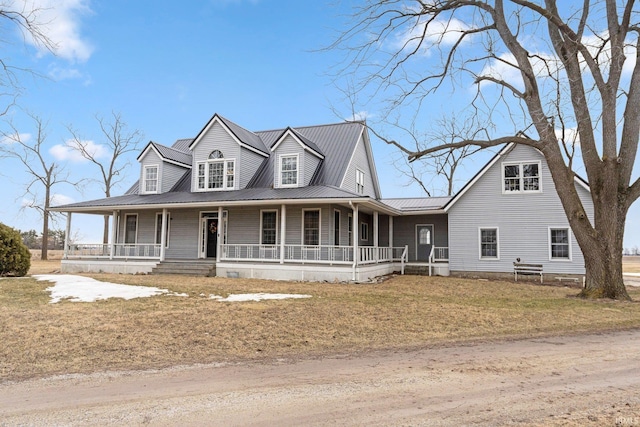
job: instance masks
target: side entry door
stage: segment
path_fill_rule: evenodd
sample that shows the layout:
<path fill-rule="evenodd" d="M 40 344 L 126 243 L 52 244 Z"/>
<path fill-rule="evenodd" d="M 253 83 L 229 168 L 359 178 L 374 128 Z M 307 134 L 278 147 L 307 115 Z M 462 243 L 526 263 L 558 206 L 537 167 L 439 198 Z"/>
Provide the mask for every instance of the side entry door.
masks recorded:
<path fill-rule="evenodd" d="M 429 256 L 433 245 L 433 225 L 416 225 L 416 260 L 421 261 L 428 261 Z"/>

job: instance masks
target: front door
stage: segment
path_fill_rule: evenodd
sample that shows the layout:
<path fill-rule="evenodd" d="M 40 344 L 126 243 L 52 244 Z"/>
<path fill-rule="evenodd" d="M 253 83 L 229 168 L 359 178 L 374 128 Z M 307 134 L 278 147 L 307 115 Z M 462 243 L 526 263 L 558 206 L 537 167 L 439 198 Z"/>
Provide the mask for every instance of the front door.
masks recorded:
<path fill-rule="evenodd" d="M 217 254 L 217 247 L 218 225 L 218 218 L 206 218 L 206 258 L 215 258 Z"/>
<path fill-rule="evenodd" d="M 429 257 L 433 244 L 433 225 L 416 225 L 416 260 L 421 261 L 428 261 Z"/>

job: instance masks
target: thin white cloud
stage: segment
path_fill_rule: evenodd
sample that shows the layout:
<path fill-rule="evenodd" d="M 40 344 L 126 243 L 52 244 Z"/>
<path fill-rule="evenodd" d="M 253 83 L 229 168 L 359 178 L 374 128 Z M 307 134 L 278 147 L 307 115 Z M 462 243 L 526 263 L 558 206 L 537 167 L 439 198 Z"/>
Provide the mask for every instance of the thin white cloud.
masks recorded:
<path fill-rule="evenodd" d="M 66 204 L 74 203 L 75 201 L 72 197 L 62 194 L 56 194 L 58 193 L 51 195 L 50 204 L 53 206 L 65 205 Z"/>
<path fill-rule="evenodd" d="M 78 163 L 87 161 L 87 159 L 83 157 L 79 151 L 73 148 L 70 140 L 63 144 L 56 144 L 50 148 L 49 152 L 56 160 L 63 161 L 69 161 Z M 85 149 L 91 156 L 97 159 L 102 158 L 108 155 L 108 152 L 104 145 L 97 144 L 90 140 L 82 141 L 82 143 Z"/>
<path fill-rule="evenodd" d="M 392 47 L 396 49 L 414 50 L 421 42 L 421 52 L 429 57 L 431 51 L 430 48 L 436 46 L 442 46 L 446 47 L 454 45 L 460 38 L 463 32 L 468 31 L 472 27 L 461 21 L 454 18 L 447 20 L 436 20 L 429 23 L 425 30 L 426 23 L 423 22 L 413 26 L 408 30 L 397 35 L 396 39 Z M 468 42 L 472 39 L 468 36 L 464 39 Z"/>
<path fill-rule="evenodd" d="M 558 139 L 559 143 L 562 143 L 571 146 L 580 147 L 580 136 L 578 132 L 576 127 L 572 128 L 565 128 L 564 131 L 561 129 L 555 129 L 555 133 Z"/>
<path fill-rule="evenodd" d="M 35 17 L 43 32 L 54 43 L 54 50 L 57 56 L 72 62 L 86 62 L 94 51 L 92 44 L 81 35 L 81 24 L 82 18 L 91 13 L 90 0 L 7 0 L 6 7 L 21 11 L 34 11 Z M 38 49 L 39 55 L 44 56 L 48 52 L 45 47 L 35 42 L 30 34 L 25 34 L 26 41 Z"/>
<path fill-rule="evenodd" d="M 373 118 L 375 115 L 366 111 L 362 111 L 356 112 L 347 118 L 346 117 L 346 121 L 365 121 L 365 120 Z"/>
<path fill-rule="evenodd" d="M 17 141 L 21 141 L 24 143 L 28 142 L 31 138 L 31 134 L 29 133 L 15 133 L 17 134 L 1 136 L 0 140 L 0 144 L 9 145 L 13 144 Z"/>

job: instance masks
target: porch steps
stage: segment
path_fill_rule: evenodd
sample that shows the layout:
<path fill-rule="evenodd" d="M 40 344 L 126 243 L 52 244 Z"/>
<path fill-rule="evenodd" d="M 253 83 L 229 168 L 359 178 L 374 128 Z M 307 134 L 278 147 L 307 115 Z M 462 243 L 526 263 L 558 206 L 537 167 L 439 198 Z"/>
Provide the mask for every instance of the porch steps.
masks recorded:
<path fill-rule="evenodd" d="M 216 267 L 214 261 L 197 261 L 189 260 L 191 261 L 175 260 L 166 260 L 157 264 L 152 270 L 151 274 L 170 274 L 181 275 L 204 276 L 211 277 L 216 275 Z"/>

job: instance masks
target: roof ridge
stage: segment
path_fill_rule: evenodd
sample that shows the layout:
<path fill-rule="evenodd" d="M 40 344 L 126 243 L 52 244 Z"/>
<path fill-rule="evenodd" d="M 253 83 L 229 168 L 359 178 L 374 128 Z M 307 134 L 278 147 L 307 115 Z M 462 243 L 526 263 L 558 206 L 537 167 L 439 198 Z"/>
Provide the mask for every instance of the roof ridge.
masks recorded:
<path fill-rule="evenodd" d="M 356 124 L 360 124 L 364 125 L 364 121 L 345 121 L 341 122 L 329 123 L 315 125 L 299 126 L 286 126 L 281 128 L 267 129 L 263 130 L 255 131 L 255 133 L 280 132 L 284 131 L 289 128 L 296 130 L 314 128 L 341 125 Z"/>

